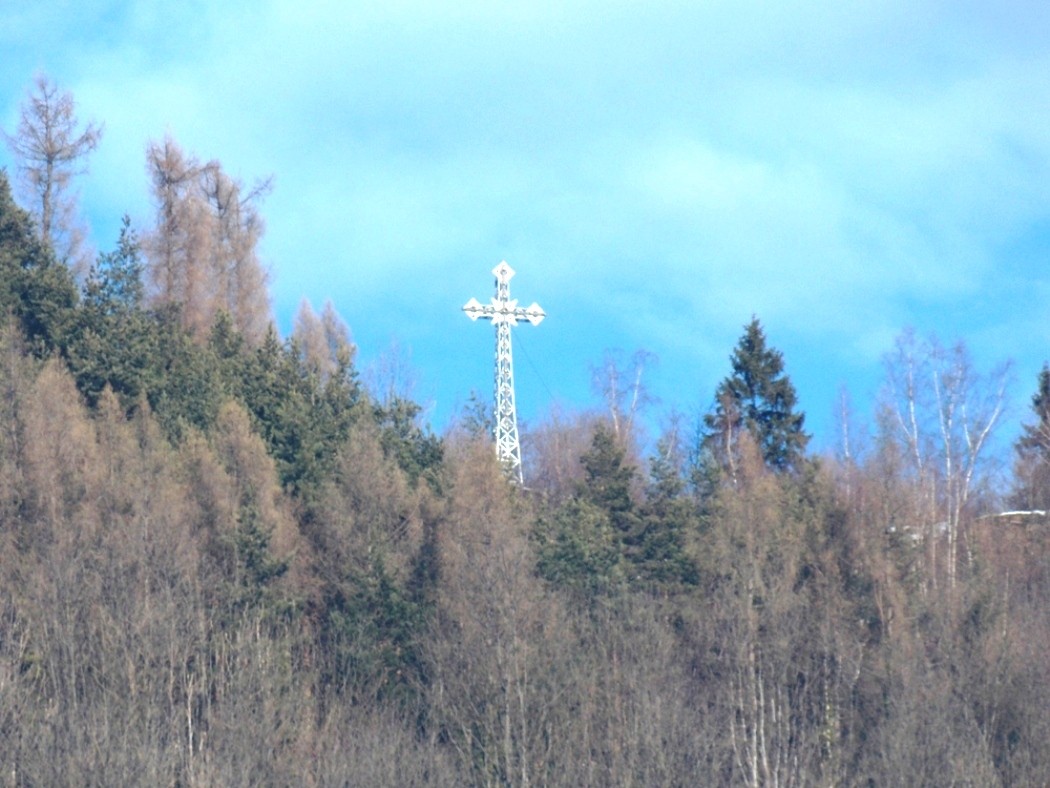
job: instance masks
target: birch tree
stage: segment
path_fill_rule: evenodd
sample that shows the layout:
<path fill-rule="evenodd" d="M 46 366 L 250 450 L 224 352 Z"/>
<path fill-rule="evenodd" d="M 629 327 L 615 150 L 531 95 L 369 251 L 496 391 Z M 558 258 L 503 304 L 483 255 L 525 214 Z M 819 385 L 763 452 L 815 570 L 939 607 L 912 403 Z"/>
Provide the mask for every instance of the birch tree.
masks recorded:
<path fill-rule="evenodd" d="M 633 448 L 637 438 L 637 422 L 645 408 L 654 401 L 643 380 L 646 370 L 654 367 L 658 359 L 653 353 L 643 350 L 637 350 L 626 360 L 622 350 L 607 350 L 600 366 L 592 367 L 592 389 L 601 396 L 608 411 L 614 435 L 623 446 Z"/>
<path fill-rule="evenodd" d="M 975 368 L 968 350 L 962 341 L 946 348 L 934 335 L 923 341 L 909 328 L 898 337 L 893 351 L 885 358 L 887 374 L 883 398 L 889 430 L 901 447 L 928 514 L 924 536 L 929 546 L 933 582 L 936 583 L 936 545 L 943 534 L 945 545 L 944 567 L 949 587 L 955 586 L 960 545 L 965 541 L 965 515 L 981 476 L 987 450 L 1004 411 L 1012 367 L 1007 361 L 984 375 Z"/>

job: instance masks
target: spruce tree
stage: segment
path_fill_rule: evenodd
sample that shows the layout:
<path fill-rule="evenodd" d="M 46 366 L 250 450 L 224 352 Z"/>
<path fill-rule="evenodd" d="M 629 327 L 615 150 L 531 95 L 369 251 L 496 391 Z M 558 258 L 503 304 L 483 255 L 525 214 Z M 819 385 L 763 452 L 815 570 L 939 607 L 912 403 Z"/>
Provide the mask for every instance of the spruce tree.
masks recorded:
<path fill-rule="evenodd" d="M 767 466 L 778 473 L 799 469 L 810 436 L 803 430 L 804 414 L 795 410 L 797 399 L 794 387 L 785 372 L 782 352 L 768 346 L 759 319 L 752 317 L 731 356 L 732 373 L 717 386 L 714 410 L 703 418 L 705 426 L 704 448 L 724 465 L 731 463 L 741 430 L 746 430 L 757 445 Z"/>
<path fill-rule="evenodd" d="M 681 460 L 672 440 L 666 437 L 658 441 L 656 454 L 650 458 L 650 469 L 645 502 L 640 508 L 642 527 L 636 550 L 631 557 L 649 586 L 666 591 L 697 584 L 699 580 L 696 564 L 688 554 L 685 546 L 686 535 L 699 529 L 699 511 L 694 500 L 685 495 L 686 484 L 681 471 Z"/>
<path fill-rule="evenodd" d="M 116 251 L 100 256 L 89 273 L 84 292 L 84 304 L 92 306 L 107 314 L 126 314 L 142 308 L 145 294 L 143 278 L 144 266 L 140 254 L 140 244 L 129 217 L 126 213 L 123 218 Z"/>
<path fill-rule="evenodd" d="M 1023 431 L 1015 445 L 1016 454 L 1014 492 L 1012 498 L 1013 506 L 1028 510 L 1050 508 L 1050 365 L 1044 363 L 1038 378 L 1038 388 L 1032 399 L 1032 409 L 1037 419 L 1035 423 L 1023 425 Z"/>
<path fill-rule="evenodd" d="M 593 436 L 591 448 L 580 458 L 585 472 L 585 481 L 579 486 L 579 495 L 607 513 L 613 526 L 620 534 L 622 539 L 630 540 L 638 530 L 638 520 L 631 494 L 631 488 L 636 470 L 626 461 L 626 452 L 611 429 L 605 423 L 599 423 Z"/>
<path fill-rule="evenodd" d="M 126 410 L 135 405 L 142 396 L 155 388 L 166 373 L 159 363 L 161 345 L 170 340 L 154 317 L 142 309 L 144 293 L 138 243 L 128 217 L 124 216 L 117 250 L 100 256 L 89 272 L 81 305 L 67 342 L 66 360 L 81 392 L 93 408 L 107 384 L 119 395 Z"/>
<path fill-rule="evenodd" d="M 36 236 L 32 218 L 13 201 L 5 170 L 0 169 L 0 312 L 10 313 L 17 319 L 33 353 L 42 357 L 61 350 L 77 300 L 76 286 L 68 269 L 57 262 L 51 249 Z"/>
<path fill-rule="evenodd" d="M 598 422 L 589 449 L 580 459 L 586 477 L 577 486 L 574 496 L 555 511 L 549 519 L 542 517 L 538 529 L 538 569 L 541 576 L 559 586 L 582 592 L 586 598 L 619 590 L 631 570 L 625 562 L 641 534 L 642 523 L 630 493 L 636 470 L 626 462 L 624 449 L 608 425 Z"/>
<path fill-rule="evenodd" d="M 697 583 L 697 570 L 684 548 L 685 532 L 696 527 L 695 508 L 683 495 L 684 483 L 675 464 L 667 458 L 666 446 L 662 446 L 662 459 L 654 461 L 651 481 L 645 503 L 637 505 L 631 492 L 637 470 L 627 462 L 624 447 L 605 423 L 597 424 L 590 449 L 581 457 L 585 478 L 578 486 L 575 496 L 558 509 L 549 520 L 541 522 L 539 530 L 539 574 L 555 584 L 593 595 L 626 588 L 668 592 Z"/>

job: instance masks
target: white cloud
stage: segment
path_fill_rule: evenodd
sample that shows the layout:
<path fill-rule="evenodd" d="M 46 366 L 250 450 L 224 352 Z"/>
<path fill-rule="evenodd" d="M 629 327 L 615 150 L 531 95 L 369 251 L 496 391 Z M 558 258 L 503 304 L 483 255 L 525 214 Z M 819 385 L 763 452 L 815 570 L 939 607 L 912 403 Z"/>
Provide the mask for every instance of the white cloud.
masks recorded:
<path fill-rule="evenodd" d="M 0 16 L 0 41 L 18 43 L 8 79 L 25 79 L 40 64 L 73 88 L 86 114 L 108 124 L 84 193 L 98 215 L 149 217 L 144 144 L 169 130 L 184 147 L 248 180 L 274 173 L 277 189 L 263 208 L 270 226 L 264 249 L 276 267 L 276 301 L 291 313 L 303 294 L 318 304 L 335 294 L 353 309 L 352 325 L 406 299 L 404 286 L 426 284 L 438 310 L 458 292 L 465 301 L 502 256 L 556 293 L 573 292 L 579 309 L 604 310 L 601 335 L 572 337 L 572 348 L 595 359 L 606 346 L 666 348 L 698 362 L 722 357 L 751 312 L 846 359 L 872 356 L 902 324 L 936 315 L 964 326 L 962 306 L 980 292 L 994 299 L 1004 249 L 1047 219 L 1050 190 L 1050 111 L 1045 10 L 1014 2 L 986 11 L 976 5 L 927 2 L 794 3 L 548 2 L 526 4 L 303 1 L 182 4 L 139 2 L 49 4 L 72 20 L 56 25 L 40 3 Z M 0 82 L 0 117 L 11 118 L 25 85 Z"/>

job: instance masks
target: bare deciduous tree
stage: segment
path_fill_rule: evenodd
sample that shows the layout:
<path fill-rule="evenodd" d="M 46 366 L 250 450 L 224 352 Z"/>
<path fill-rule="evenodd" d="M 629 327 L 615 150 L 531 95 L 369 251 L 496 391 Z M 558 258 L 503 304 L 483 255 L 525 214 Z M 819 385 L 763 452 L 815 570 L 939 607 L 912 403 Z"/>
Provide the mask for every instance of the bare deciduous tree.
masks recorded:
<path fill-rule="evenodd" d="M 18 163 L 19 176 L 26 192 L 32 196 L 31 212 L 38 223 L 41 238 L 50 243 L 58 259 L 69 265 L 78 274 L 86 271 L 90 256 L 83 248 L 85 232 L 77 214 L 76 195 L 71 189 L 73 178 L 87 171 L 86 158 L 98 146 L 104 127 L 89 123 L 81 130 L 76 114 L 76 106 L 72 93 L 63 90 L 44 74 L 38 74 L 21 108 L 20 119 L 16 134 L 4 136 Z"/>
<path fill-rule="evenodd" d="M 936 570 L 936 544 L 942 530 L 945 538 L 945 570 L 950 588 L 955 585 L 965 512 L 978 482 L 986 449 L 1003 413 L 1011 375 L 1008 361 L 984 375 L 976 370 L 963 342 L 945 348 L 934 336 L 923 342 L 910 328 L 897 339 L 894 350 L 886 359 L 887 376 L 883 403 L 893 432 L 892 437 L 901 447 L 927 507 L 926 538 L 931 554 L 931 569 Z"/>
<path fill-rule="evenodd" d="M 213 260 L 215 279 L 218 285 L 216 309 L 224 309 L 250 344 L 256 345 L 262 341 L 270 321 L 269 297 L 267 291 L 268 275 L 257 257 L 257 246 L 265 228 L 257 205 L 272 189 L 272 178 L 268 178 L 245 191 L 241 183 L 227 174 L 216 163 L 203 170 L 203 189 L 210 205 L 213 219 L 214 245 Z"/>
<path fill-rule="evenodd" d="M 600 366 L 592 367 L 592 387 L 602 398 L 609 412 L 614 434 L 623 446 L 631 448 L 638 442 L 637 420 L 648 405 L 654 401 L 643 380 L 646 370 L 656 365 L 657 358 L 653 353 L 643 350 L 636 350 L 627 360 L 621 350 L 607 350 Z"/>
<path fill-rule="evenodd" d="M 320 316 L 315 313 L 307 300 L 303 299 L 295 319 L 292 337 L 307 368 L 318 376 L 322 383 L 352 362 L 356 349 L 350 338 L 349 330 L 336 311 L 331 301 L 327 301 Z"/>
<path fill-rule="evenodd" d="M 150 142 L 147 148 L 147 168 L 150 176 L 157 213 L 155 228 L 143 239 L 148 262 L 147 273 L 153 299 L 157 304 L 175 304 L 180 306 L 184 325 L 206 331 L 210 326 L 199 326 L 204 320 L 203 312 L 205 263 L 210 239 L 206 230 L 207 205 L 196 187 L 203 166 L 193 157 L 187 157 L 179 146 L 169 136 L 162 143 Z"/>
<path fill-rule="evenodd" d="M 203 163 L 186 153 L 168 136 L 161 142 L 150 142 L 147 148 L 147 168 L 150 176 L 157 215 L 154 229 L 146 235 L 144 245 L 148 262 L 147 271 L 154 303 L 177 305 L 184 326 L 200 339 L 206 337 L 219 310 L 228 313 L 234 326 L 251 345 L 260 345 L 271 322 L 266 272 L 256 253 L 264 227 L 256 205 L 271 189 L 269 178 L 245 193 L 241 183 L 225 173 L 217 161 Z"/>
<path fill-rule="evenodd" d="M 475 784 L 545 785 L 558 780 L 550 771 L 555 719 L 556 634 L 561 627 L 559 604 L 539 583 L 534 573 L 523 502 L 517 501 L 489 447 L 483 441 L 466 441 L 452 449 L 456 455 L 454 488 L 442 552 L 444 581 L 439 596 L 439 624 L 429 641 L 427 650 L 433 707 L 466 768 L 473 769 Z"/>
<path fill-rule="evenodd" d="M 529 488 L 542 491 L 552 503 L 561 503 L 575 491 L 576 485 L 583 481 L 584 473 L 580 459 L 590 446 L 596 424 L 601 420 L 595 413 L 566 411 L 559 404 L 554 404 L 543 421 L 535 426 L 529 426 L 523 433 L 523 454 L 529 459 L 525 465 L 526 482 Z"/>

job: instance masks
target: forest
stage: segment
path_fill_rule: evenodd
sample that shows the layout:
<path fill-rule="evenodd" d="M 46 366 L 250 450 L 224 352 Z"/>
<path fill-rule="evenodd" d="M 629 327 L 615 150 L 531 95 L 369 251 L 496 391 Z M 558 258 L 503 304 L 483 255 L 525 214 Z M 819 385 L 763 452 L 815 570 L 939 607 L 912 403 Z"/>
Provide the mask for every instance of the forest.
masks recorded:
<path fill-rule="evenodd" d="M 753 786 L 1050 785 L 1050 366 L 1040 374 L 1007 480 L 986 459 L 1001 418 L 1006 371 L 978 372 L 962 343 L 947 346 L 905 330 L 887 358 L 887 380 L 870 445 L 815 456 L 784 360 L 756 317 L 744 326 L 708 412 L 695 424 L 674 420 L 646 453 L 639 446 L 629 371 L 612 355 L 600 376 L 606 408 L 553 414 L 525 435 L 526 484 L 517 486 L 495 459 L 487 403 L 475 402 L 441 435 L 424 424 L 417 402 L 361 383 L 349 330 L 329 303 L 319 314 L 305 303 L 288 338 L 280 338 L 269 311 L 265 272 L 256 253 L 266 181 L 250 187 L 167 138 L 146 147 L 156 221 L 144 228 L 125 223 L 110 252 L 87 253 L 71 187 L 103 129 L 77 120 L 72 97 L 41 76 L 8 142 L 21 166 L 0 179 L 0 778 L 10 785 L 391 785 Z"/>

